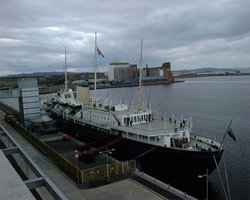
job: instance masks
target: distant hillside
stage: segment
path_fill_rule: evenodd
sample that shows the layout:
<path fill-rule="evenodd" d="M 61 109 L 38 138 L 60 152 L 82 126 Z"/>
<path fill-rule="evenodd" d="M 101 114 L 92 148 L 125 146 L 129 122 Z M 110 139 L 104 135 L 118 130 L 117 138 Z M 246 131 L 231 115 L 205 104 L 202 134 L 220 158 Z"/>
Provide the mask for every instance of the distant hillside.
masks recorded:
<path fill-rule="evenodd" d="M 49 75 L 51 76 L 62 75 L 65 73 L 63 72 L 36 72 L 32 73 L 26 73 L 16 74 L 4 76 L 8 78 L 23 77 L 36 77 Z M 71 72 L 68 72 L 68 74 L 71 74 Z"/>
<path fill-rule="evenodd" d="M 36 77 L 53 76 L 60 76 L 64 75 L 64 72 L 35 72 L 33 73 L 23 73 L 10 75 L 4 76 L 0 76 L 2 78 L 11 78 L 28 77 Z M 86 74 L 84 75 L 88 74 L 92 74 L 95 72 L 68 72 L 68 75 L 77 75 Z M 103 74 L 103 72 L 97 72 L 97 74 Z"/>
<path fill-rule="evenodd" d="M 203 72 L 208 72 L 223 71 L 232 71 L 236 70 L 245 71 L 250 71 L 250 67 L 246 68 L 206 68 L 190 69 L 178 70 L 174 70 L 171 72 L 182 73 L 189 73 L 194 72 L 192 73 Z"/>
<path fill-rule="evenodd" d="M 250 73 L 250 67 L 245 67 L 247 68 L 203 68 L 193 69 L 175 70 L 171 71 L 174 73 L 187 73 L 208 72 L 223 71 L 227 71 L 240 70 L 241 72 Z M 52 76 L 60 76 L 64 75 L 64 72 L 35 72 L 33 73 L 23 73 L 10 75 L 4 76 L 0 76 L 2 78 L 10 78 L 27 77 L 35 77 Z M 69 75 L 76 74 L 93 74 L 93 72 L 68 72 Z M 98 72 L 98 74 L 100 73 L 104 73 L 102 72 Z"/>

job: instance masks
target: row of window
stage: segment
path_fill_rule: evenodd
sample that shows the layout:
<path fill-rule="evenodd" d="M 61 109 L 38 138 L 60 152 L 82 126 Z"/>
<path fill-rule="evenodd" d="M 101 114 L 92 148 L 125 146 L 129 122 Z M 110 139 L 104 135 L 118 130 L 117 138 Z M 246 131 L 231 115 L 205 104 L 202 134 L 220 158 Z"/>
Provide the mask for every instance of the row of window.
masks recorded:
<path fill-rule="evenodd" d="M 92 117 L 98 119 L 104 120 L 107 121 L 105 120 L 109 121 L 109 117 L 96 115 L 97 114 L 92 114 Z"/>
<path fill-rule="evenodd" d="M 106 120 L 104 121 L 109 121 L 109 117 L 101 115 L 101 116 L 97 114 L 91 114 L 91 117 L 97 119 Z M 87 116 L 90 114 L 86 113 Z"/>
<path fill-rule="evenodd" d="M 132 116 L 131 119 L 132 122 L 135 122 L 146 121 L 146 120 L 148 117 L 149 116 L 145 114 L 145 115 L 136 116 Z"/>
<path fill-rule="evenodd" d="M 156 141 L 155 140 L 158 142 L 160 141 L 159 137 L 150 137 L 151 142 L 152 141 Z M 148 140 L 148 137 L 147 136 L 139 135 L 139 138 L 142 139 Z M 137 135 L 132 133 L 128 133 L 128 136 L 133 137 L 137 137 Z"/>
<path fill-rule="evenodd" d="M 130 122 L 137 122 L 146 121 L 148 119 L 148 115 L 146 114 L 144 115 L 132 116 L 128 119 L 130 119 Z M 124 124 L 128 123 L 127 122 L 127 119 L 129 118 L 124 118 Z"/>

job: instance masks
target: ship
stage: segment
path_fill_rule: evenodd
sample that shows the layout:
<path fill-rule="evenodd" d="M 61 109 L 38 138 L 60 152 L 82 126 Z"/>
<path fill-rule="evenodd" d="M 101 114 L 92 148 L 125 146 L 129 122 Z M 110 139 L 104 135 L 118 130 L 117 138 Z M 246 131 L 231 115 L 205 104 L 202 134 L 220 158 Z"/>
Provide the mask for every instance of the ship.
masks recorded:
<path fill-rule="evenodd" d="M 220 160 L 224 150 L 224 145 L 214 140 L 201 136 L 192 133 L 193 124 L 192 117 L 182 117 L 178 118 L 172 114 L 164 117 L 158 117 L 156 113 L 152 110 L 150 103 L 146 105 L 141 102 L 141 84 L 142 62 L 142 40 L 141 43 L 140 66 L 139 98 L 138 105 L 129 105 L 125 103 L 114 103 L 111 98 L 103 100 L 96 95 L 96 80 L 95 82 L 94 97 L 89 97 L 89 86 L 85 83 L 81 83 L 76 86 L 76 91 L 67 88 L 67 79 L 66 48 L 65 51 L 65 89 L 52 98 L 43 103 L 52 117 L 60 122 L 69 126 L 68 132 L 73 136 L 81 139 L 86 144 L 79 158 L 86 163 L 93 162 L 96 155 L 103 149 L 108 148 L 113 150 L 112 156 L 120 161 L 137 160 L 137 167 L 142 171 L 160 179 L 166 174 L 181 174 L 188 175 L 193 177 L 206 172 L 211 173 L 216 167 Z M 96 79 L 96 61 L 97 45 L 95 41 L 95 79 Z"/>

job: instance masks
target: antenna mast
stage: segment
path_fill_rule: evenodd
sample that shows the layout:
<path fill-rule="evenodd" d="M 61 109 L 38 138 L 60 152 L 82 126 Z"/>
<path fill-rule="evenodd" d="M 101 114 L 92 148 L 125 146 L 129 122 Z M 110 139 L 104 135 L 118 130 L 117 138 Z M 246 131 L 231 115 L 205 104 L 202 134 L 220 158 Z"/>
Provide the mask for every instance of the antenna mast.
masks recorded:
<path fill-rule="evenodd" d="M 142 83 L 141 85 L 142 79 L 142 49 L 143 39 L 141 39 L 141 46 L 140 61 L 140 73 L 139 88 L 139 96 L 138 111 L 142 110 L 141 109 L 141 87 Z"/>
<path fill-rule="evenodd" d="M 97 66 L 97 32 L 95 32 L 95 52 L 94 56 L 95 54 L 94 59 L 94 67 L 95 71 L 94 76 L 94 103 L 96 106 L 96 101 L 97 97 L 96 92 L 96 72 L 97 68 L 96 70 Z"/>
<path fill-rule="evenodd" d="M 68 89 L 67 84 L 67 64 L 66 51 L 66 45 L 65 47 L 65 91 L 66 93 Z"/>

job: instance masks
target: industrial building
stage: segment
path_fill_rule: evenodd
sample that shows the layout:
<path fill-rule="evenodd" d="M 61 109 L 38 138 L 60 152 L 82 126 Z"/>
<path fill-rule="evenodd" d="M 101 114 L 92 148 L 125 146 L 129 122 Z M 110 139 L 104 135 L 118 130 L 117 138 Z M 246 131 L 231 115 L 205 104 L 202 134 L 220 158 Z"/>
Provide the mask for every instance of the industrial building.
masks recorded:
<path fill-rule="evenodd" d="M 135 64 L 130 64 L 129 62 L 115 61 L 111 61 L 109 65 L 109 74 L 108 72 L 109 81 L 118 81 L 131 80 L 137 77 L 137 65 Z"/>
<path fill-rule="evenodd" d="M 175 80 L 174 79 L 174 78 L 171 71 L 171 64 L 170 62 L 167 62 L 163 63 L 161 67 L 155 67 L 149 68 L 147 64 L 146 66 L 147 67 L 143 69 L 143 75 L 147 77 L 155 77 L 162 78 L 162 79 L 166 78 L 171 81 Z"/>

